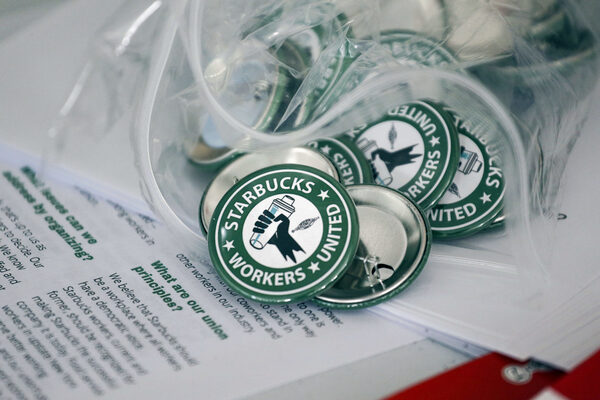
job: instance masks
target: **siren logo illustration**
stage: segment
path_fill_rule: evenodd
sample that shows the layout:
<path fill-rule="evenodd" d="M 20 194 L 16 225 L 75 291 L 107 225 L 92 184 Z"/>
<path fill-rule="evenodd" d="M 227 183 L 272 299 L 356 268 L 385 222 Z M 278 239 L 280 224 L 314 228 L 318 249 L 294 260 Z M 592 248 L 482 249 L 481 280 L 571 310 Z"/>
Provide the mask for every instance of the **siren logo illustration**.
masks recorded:
<path fill-rule="evenodd" d="M 404 185 L 416 175 L 421 165 L 424 148 L 422 137 L 415 128 L 404 122 L 391 120 L 382 122 L 373 126 L 364 132 L 357 141 L 357 145 L 371 163 L 373 167 L 376 184 L 398 188 Z M 382 131 L 388 132 L 382 135 Z M 400 129 L 401 134 L 397 134 Z"/>

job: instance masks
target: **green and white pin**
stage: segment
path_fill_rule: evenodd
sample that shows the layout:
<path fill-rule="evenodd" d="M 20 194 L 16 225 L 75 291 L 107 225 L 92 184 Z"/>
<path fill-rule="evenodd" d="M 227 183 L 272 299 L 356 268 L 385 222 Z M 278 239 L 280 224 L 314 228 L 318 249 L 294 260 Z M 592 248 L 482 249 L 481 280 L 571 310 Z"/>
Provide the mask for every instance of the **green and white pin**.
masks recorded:
<path fill-rule="evenodd" d="M 417 101 L 396 107 L 390 110 L 380 119 L 372 123 L 355 128 L 350 134 L 367 159 L 372 163 L 375 183 L 392 188 L 406 195 L 424 209 L 432 207 L 442 196 L 452 181 L 459 156 L 458 138 L 455 127 L 447 113 L 438 106 L 424 101 Z"/>
<path fill-rule="evenodd" d="M 322 138 L 307 143 L 307 146 L 311 147 L 317 150 L 327 157 L 337 168 L 340 180 L 345 185 L 350 185 L 368 183 L 373 183 L 372 169 L 362 153 L 353 142 L 345 138 L 341 137 L 339 138 Z"/>
<path fill-rule="evenodd" d="M 434 237 L 439 238 L 456 238 L 471 235 L 485 228 L 494 222 L 503 206 L 504 188 L 504 178 L 495 156 L 492 156 L 490 149 L 465 129 L 459 128 L 459 137 L 461 148 L 461 154 L 456 175 L 447 192 L 433 209 L 429 210 L 428 215 Z"/>
<path fill-rule="evenodd" d="M 355 205 L 341 184 L 326 174 L 314 168 L 299 165 L 286 164 L 259 170 L 242 179 L 229 190 L 217 206 L 210 223 L 208 238 L 209 251 L 212 262 L 222 279 L 238 292 L 249 298 L 266 303 L 296 302 L 309 299 L 331 286 L 347 268 L 355 255 L 358 245 L 359 226 Z"/>

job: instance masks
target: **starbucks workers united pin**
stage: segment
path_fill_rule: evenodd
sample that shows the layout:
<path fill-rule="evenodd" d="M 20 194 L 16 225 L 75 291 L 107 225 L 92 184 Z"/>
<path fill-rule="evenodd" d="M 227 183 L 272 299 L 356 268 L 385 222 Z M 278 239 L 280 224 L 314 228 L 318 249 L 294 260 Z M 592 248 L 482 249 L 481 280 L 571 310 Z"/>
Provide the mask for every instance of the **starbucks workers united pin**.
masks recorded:
<path fill-rule="evenodd" d="M 208 236 L 210 256 L 214 266 L 224 281 L 241 294 L 258 301 L 270 303 L 301 301 L 311 298 L 331 286 L 348 267 L 357 250 L 359 229 L 355 205 L 341 184 L 326 174 L 314 168 L 298 165 L 286 164 L 259 170 L 242 179 L 228 191 L 218 205 L 211 219 Z"/>
<path fill-rule="evenodd" d="M 396 107 L 390 110 L 380 119 L 368 125 L 357 127 L 351 132 L 356 144 L 373 166 L 375 183 L 392 188 L 406 195 L 424 209 L 432 207 L 442 196 L 452 181 L 459 155 L 458 136 L 449 115 L 437 105 L 422 101 L 416 101 Z"/>
<path fill-rule="evenodd" d="M 477 232 L 491 225 L 498 217 L 502 210 L 505 184 L 503 174 L 497 160 L 497 156 L 493 156 L 488 147 L 465 129 L 461 128 L 459 132 L 461 152 L 456 175 L 448 190 L 435 207 L 427 212 L 434 238 L 455 238 L 467 236 Z"/>

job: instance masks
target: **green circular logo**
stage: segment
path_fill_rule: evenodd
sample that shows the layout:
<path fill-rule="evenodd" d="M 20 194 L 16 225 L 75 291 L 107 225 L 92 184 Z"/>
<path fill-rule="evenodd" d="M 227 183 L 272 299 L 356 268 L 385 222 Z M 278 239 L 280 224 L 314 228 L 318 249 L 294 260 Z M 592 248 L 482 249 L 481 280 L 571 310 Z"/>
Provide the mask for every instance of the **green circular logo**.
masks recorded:
<path fill-rule="evenodd" d="M 502 202 L 504 194 L 504 178 L 496 157 L 490 155 L 490 149 L 484 145 L 473 135 L 461 128 L 459 132 L 459 136 L 461 153 L 456 174 L 452 183 L 445 194 L 434 208 L 428 211 L 428 216 L 434 236 L 444 238 L 465 236 L 476 232 L 489 225 L 497 216 L 502 207 Z"/>
<path fill-rule="evenodd" d="M 315 168 L 296 165 L 281 165 L 260 170 L 242 179 L 221 200 L 214 213 L 210 224 L 208 240 L 211 259 L 217 271 L 225 281 L 242 294 L 255 300 L 272 303 L 305 300 L 330 287 L 348 266 L 356 251 L 358 244 L 358 221 L 354 204 L 340 183 Z"/>
<path fill-rule="evenodd" d="M 425 102 L 419 101 L 393 108 L 381 119 L 371 124 L 355 128 L 350 134 L 355 137 L 356 144 L 373 166 L 375 183 L 392 188 L 406 195 L 424 209 L 431 208 L 444 193 L 450 184 L 455 171 L 454 167 L 458 161 L 458 140 L 455 127 L 450 122 L 445 112 Z"/>
<path fill-rule="evenodd" d="M 322 138 L 307 143 L 307 146 L 311 147 L 317 150 L 327 157 L 337 168 L 341 182 L 346 186 L 357 184 L 370 183 L 373 181 L 371 168 L 364 156 L 355 145 L 355 144 L 343 138 Z"/>

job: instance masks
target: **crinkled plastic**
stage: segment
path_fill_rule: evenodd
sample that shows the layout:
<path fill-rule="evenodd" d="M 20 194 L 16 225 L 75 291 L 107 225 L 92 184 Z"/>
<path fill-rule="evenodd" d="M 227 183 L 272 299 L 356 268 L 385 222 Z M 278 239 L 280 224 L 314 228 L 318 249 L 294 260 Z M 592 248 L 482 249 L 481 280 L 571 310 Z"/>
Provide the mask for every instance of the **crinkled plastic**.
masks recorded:
<path fill-rule="evenodd" d="M 207 248 L 199 227 L 198 206 L 204 189 L 216 171 L 189 159 L 197 145 L 219 156 L 230 151 L 257 151 L 304 143 L 317 137 L 340 135 L 377 118 L 394 106 L 418 99 L 431 99 L 451 107 L 493 151 L 504 175 L 506 187 L 503 210 L 506 218 L 503 228 L 485 231 L 464 239 L 435 243 L 430 256 L 461 272 L 515 274 L 536 278 L 544 277 L 544 267 L 551 257 L 553 229 L 561 196 L 563 170 L 587 112 L 591 93 L 598 80 L 598 27 L 589 22 L 600 15 L 599 7 L 591 2 L 568 0 L 445 0 L 316 1 L 310 0 L 186 0 L 166 2 L 138 0 L 127 5 L 119 24 L 108 27 L 100 36 L 112 39 L 101 41 L 90 64 L 105 88 L 80 91 L 62 117 L 61 130 L 72 127 L 83 121 L 74 111 L 86 96 L 104 96 L 111 100 L 105 107 L 104 129 L 133 107 L 132 140 L 145 197 L 156 213 L 179 234 L 193 240 L 203 252 Z"/>

